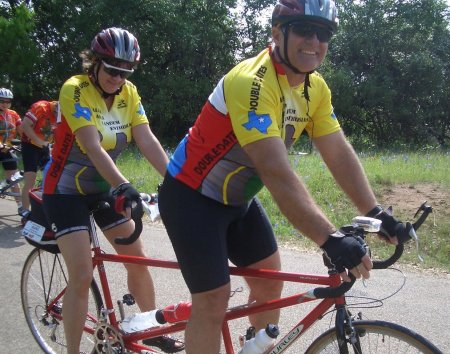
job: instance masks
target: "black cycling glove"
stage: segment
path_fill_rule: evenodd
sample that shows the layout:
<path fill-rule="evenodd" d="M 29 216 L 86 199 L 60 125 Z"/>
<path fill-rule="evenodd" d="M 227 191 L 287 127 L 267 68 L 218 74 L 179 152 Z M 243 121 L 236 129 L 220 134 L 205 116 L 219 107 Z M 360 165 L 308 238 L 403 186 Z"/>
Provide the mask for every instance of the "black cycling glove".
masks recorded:
<path fill-rule="evenodd" d="M 336 231 L 335 233 L 331 234 L 326 242 L 320 247 L 339 273 L 344 272 L 345 268 L 350 270 L 360 264 L 362 258 L 367 252 L 365 243 L 362 238 L 358 236 L 348 235 L 345 234 L 340 231 Z"/>
<path fill-rule="evenodd" d="M 369 217 L 375 218 L 382 221 L 379 233 L 382 237 L 384 237 L 388 239 L 397 236 L 398 241 L 400 244 L 410 240 L 409 235 L 405 232 L 405 228 L 402 222 L 397 220 L 392 214 L 391 207 L 386 210 L 379 205 L 376 206 L 365 215 Z"/>
<path fill-rule="evenodd" d="M 121 213 L 128 207 L 133 208 L 133 202 L 140 204 L 141 198 L 139 192 L 133 187 L 131 183 L 122 183 L 116 188 L 112 192 L 112 196 L 114 197 L 115 203 L 114 208 L 117 213 Z"/>

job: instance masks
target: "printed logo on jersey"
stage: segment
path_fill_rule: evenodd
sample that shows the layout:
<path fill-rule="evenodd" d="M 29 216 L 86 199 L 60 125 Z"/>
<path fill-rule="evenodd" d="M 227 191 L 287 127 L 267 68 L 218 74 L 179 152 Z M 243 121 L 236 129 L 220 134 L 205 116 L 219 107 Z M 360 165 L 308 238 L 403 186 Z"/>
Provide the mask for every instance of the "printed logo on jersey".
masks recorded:
<path fill-rule="evenodd" d="M 126 103 L 124 99 L 121 99 L 118 103 L 117 107 L 118 109 L 125 108 L 127 107 Z"/>
<path fill-rule="evenodd" d="M 267 114 L 263 114 L 259 115 L 254 112 L 255 111 L 251 111 L 247 113 L 249 119 L 247 123 L 242 124 L 242 126 L 248 130 L 250 130 L 254 128 L 258 130 L 260 132 L 264 134 L 267 134 L 268 127 L 271 125 L 272 121 L 269 115 Z"/>
<path fill-rule="evenodd" d="M 138 109 L 137 114 L 141 115 L 145 115 L 145 111 L 141 102 L 140 101 Z"/>
<path fill-rule="evenodd" d="M 92 112 L 91 111 L 88 107 L 82 107 L 78 102 L 74 104 L 75 112 L 73 115 L 75 118 L 81 118 L 81 117 L 87 120 L 87 121 L 91 121 Z"/>
<path fill-rule="evenodd" d="M 267 71 L 267 67 L 263 66 L 261 66 L 256 73 L 256 74 L 251 85 L 250 92 L 250 110 L 252 110 L 256 111 L 258 107 L 262 80 L 263 80 L 264 76 Z"/>

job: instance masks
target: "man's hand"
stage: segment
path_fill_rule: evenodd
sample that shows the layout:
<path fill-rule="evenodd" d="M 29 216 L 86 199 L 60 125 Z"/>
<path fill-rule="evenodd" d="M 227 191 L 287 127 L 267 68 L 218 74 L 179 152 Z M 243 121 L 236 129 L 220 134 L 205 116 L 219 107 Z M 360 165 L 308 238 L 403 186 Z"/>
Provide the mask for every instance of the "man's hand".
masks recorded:
<path fill-rule="evenodd" d="M 357 278 L 362 277 L 367 280 L 370 276 L 369 272 L 373 266 L 372 262 L 368 254 L 366 245 L 362 238 L 358 236 L 346 235 L 339 231 L 334 232 L 336 233 L 331 234 L 326 242 L 321 247 L 330 261 L 341 275 L 342 280 L 347 281 L 351 281 L 345 269 L 347 269 Z"/>
<path fill-rule="evenodd" d="M 402 222 L 397 220 L 392 214 L 392 210 L 393 209 L 389 208 L 385 210 L 379 205 L 378 205 L 366 214 L 365 216 L 375 218 L 382 221 L 379 233 L 380 236 L 387 241 L 393 244 L 404 243 L 410 239 L 408 235 L 400 231 L 404 229 Z"/>

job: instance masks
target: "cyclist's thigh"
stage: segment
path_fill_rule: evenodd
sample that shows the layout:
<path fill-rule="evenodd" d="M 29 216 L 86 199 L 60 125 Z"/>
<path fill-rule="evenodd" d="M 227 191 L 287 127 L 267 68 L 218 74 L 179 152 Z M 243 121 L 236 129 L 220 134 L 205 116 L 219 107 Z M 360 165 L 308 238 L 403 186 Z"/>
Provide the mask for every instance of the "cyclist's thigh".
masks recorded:
<path fill-rule="evenodd" d="M 79 231 L 89 231 L 90 223 L 90 212 L 89 208 L 91 199 L 89 196 L 55 194 L 51 195 L 45 194 L 43 197 L 43 204 L 46 217 L 52 229 L 55 233 L 55 237 L 58 238 L 69 233 Z"/>
<path fill-rule="evenodd" d="M 13 171 L 17 170 L 18 166 L 17 161 L 12 161 L 10 160 L 14 158 L 13 157 L 8 150 L 7 152 L 0 151 L 0 161 L 5 171 Z"/>
<path fill-rule="evenodd" d="M 265 211 L 257 198 L 253 198 L 245 214 L 238 220 L 231 225 L 228 237 L 228 247 L 230 260 L 236 265 L 242 267 L 248 266 L 266 259 L 277 251 L 277 242 L 272 227 Z M 278 264 L 273 264 L 273 268 L 278 268 Z"/>
<path fill-rule="evenodd" d="M 226 240 L 226 232 L 230 223 L 240 214 L 241 208 L 228 207 L 202 195 L 198 192 L 183 184 L 167 174 L 159 193 L 159 203 L 160 213 L 173 246 L 184 278 L 191 293 L 197 293 L 215 289 L 226 284 L 230 281 Z"/>
<path fill-rule="evenodd" d="M 22 158 L 23 162 L 24 172 L 37 172 L 38 167 L 38 163 L 41 152 L 42 149 L 32 144 L 28 143 L 22 143 Z"/>
<path fill-rule="evenodd" d="M 115 243 L 114 239 L 118 237 L 125 237 L 131 235 L 134 230 L 134 223 L 121 214 L 115 212 L 114 208 L 108 208 L 106 209 L 102 209 L 94 213 L 94 217 L 97 224 L 100 228 L 117 253 L 122 254 L 141 256 L 145 256 L 142 242 L 140 238 L 131 244 L 129 245 L 120 245 Z M 108 197 L 107 201 L 110 205 L 114 205 L 114 201 Z"/>

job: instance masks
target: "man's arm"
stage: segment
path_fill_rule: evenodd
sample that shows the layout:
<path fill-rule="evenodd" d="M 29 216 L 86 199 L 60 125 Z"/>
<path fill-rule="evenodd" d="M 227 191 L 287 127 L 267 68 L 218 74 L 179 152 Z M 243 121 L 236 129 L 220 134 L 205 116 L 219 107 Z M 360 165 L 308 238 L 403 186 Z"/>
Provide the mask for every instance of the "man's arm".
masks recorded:
<path fill-rule="evenodd" d="M 329 235 L 337 230 L 326 217 L 314 201 L 303 183 L 292 169 L 288 157 L 284 143 L 280 138 L 273 137 L 257 141 L 244 146 L 244 150 L 248 155 L 256 168 L 262 181 L 269 191 L 278 205 L 282 213 L 286 216 L 293 226 L 310 238 L 320 246 L 327 240 Z"/>
<path fill-rule="evenodd" d="M 49 143 L 45 141 L 38 137 L 34 130 L 34 122 L 30 119 L 25 116 L 23 119 L 22 125 L 21 126 L 24 134 L 29 138 L 35 143 L 36 143 L 41 147 L 43 147 Z"/>
<path fill-rule="evenodd" d="M 361 213 L 365 215 L 377 205 L 376 198 L 370 186 L 361 164 L 355 152 L 352 147 L 347 141 L 342 131 L 314 139 L 314 144 L 319 151 L 324 161 L 337 183 L 348 196 Z"/>

